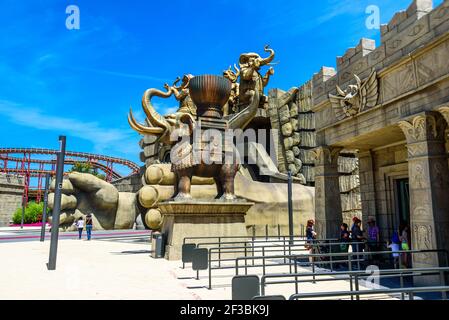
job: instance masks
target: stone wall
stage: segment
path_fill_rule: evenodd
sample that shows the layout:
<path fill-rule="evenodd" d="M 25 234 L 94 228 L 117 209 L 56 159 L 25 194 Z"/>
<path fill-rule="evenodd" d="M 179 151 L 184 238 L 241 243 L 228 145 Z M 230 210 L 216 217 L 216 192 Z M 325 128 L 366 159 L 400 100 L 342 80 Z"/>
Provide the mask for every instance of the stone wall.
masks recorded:
<path fill-rule="evenodd" d="M 142 177 L 142 173 L 137 173 L 139 174 L 134 174 L 130 176 L 111 182 L 111 184 L 115 186 L 119 192 L 125 192 L 136 193 L 143 187 L 141 175 Z"/>
<path fill-rule="evenodd" d="M 24 186 L 24 181 L 23 177 L 18 177 L 18 176 L 0 173 L 0 227 L 8 226 L 13 214 L 17 208 L 21 206 L 23 194 Z"/>
<path fill-rule="evenodd" d="M 440 6 L 432 10 L 432 0 L 415 0 L 407 10 L 397 13 L 388 25 L 382 26 L 381 43 L 377 48 L 373 39 L 362 39 L 356 47 L 348 49 L 343 56 L 337 58 L 337 68 L 323 67 L 313 78 L 313 98 L 319 145 L 332 145 L 338 143 L 348 143 L 356 136 L 361 136 L 380 129 L 395 125 L 402 118 L 424 110 L 432 110 L 436 107 L 447 102 L 448 98 L 446 93 L 449 87 L 449 81 L 444 80 L 449 72 L 449 64 L 447 64 L 447 53 L 449 49 L 449 0 L 444 1 Z M 376 71 L 379 84 L 379 98 L 376 107 L 362 111 L 359 115 L 342 126 L 329 100 L 329 94 L 337 94 L 336 84 L 343 88 L 355 83 L 354 74 L 358 75 L 364 81 L 374 69 Z M 432 94 L 432 99 L 427 98 Z"/>
<path fill-rule="evenodd" d="M 340 175 L 339 180 L 343 220 L 346 223 L 350 226 L 352 222 L 352 218 L 356 216 L 362 219 L 362 209 L 360 189 L 359 166 L 359 161 L 354 152 L 346 151 L 345 153 L 341 153 L 338 162 L 338 171 Z"/>
<path fill-rule="evenodd" d="M 279 136 L 277 140 L 276 152 L 278 168 L 280 172 L 286 174 L 289 170 L 295 176 L 300 179 L 302 184 L 312 183 L 313 179 L 308 182 L 304 175 L 304 163 L 309 168 L 309 164 L 304 162 L 306 153 L 315 146 L 314 121 L 313 114 L 307 111 L 300 114 L 300 104 L 304 110 L 308 110 L 308 104 L 304 102 L 311 98 L 311 87 L 307 92 L 304 85 L 299 92 L 292 91 L 286 92 L 279 89 L 271 90 L 269 94 L 268 115 L 270 119 L 271 128 L 278 131 Z M 305 126 L 307 129 L 301 127 L 301 124 Z M 305 170 L 310 174 L 308 168 Z"/>

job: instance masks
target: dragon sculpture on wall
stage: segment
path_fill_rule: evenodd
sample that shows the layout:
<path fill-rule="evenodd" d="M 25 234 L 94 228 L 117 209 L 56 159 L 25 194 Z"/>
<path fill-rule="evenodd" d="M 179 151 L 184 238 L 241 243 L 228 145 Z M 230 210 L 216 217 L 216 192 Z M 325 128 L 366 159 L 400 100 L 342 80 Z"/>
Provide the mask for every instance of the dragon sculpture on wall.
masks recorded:
<path fill-rule="evenodd" d="M 329 98 L 338 120 L 342 120 L 346 118 L 354 116 L 372 107 L 376 106 L 379 94 L 378 85 L 377 74 L 374 69 L 366 80 L 362 81 L 357 75 L 354 75 L 357 83 L 356 85 L 349 85 L 346 90 L 342 90 L 338 85 L 336 86 L 338 95 L 329 94 Z"/>

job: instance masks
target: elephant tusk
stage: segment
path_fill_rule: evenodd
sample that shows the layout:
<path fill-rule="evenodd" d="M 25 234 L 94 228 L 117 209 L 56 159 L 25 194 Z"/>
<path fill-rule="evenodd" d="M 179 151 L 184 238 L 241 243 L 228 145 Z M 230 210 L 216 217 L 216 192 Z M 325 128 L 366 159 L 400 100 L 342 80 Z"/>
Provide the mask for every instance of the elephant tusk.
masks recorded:
<path fill-rule="evenodd" d="M 154 128 L 144 126 L 138 123 L 135 119 L 132 113 L 132 109 L 130 109 L 130 112 L 128 116 L 128 122 L 131 127 L 136 131 L 141 134 L 157 135 L 161 135 L 163 134 L 165 130 L 161 128 L 152 127 Z"/>
<path fill-rule="evenodd" d="M 153 109 L 153 108 L 151 104 L 151 98 L 155 95 L 163 98 L 167 98 L 171 96 L 172 94 L 172 90 L 170 89 L 165 93 L 161 91 L 152 89 L 148 89 L 144 94 L 143 98 L 142 99 L 142 106 L 145 113 L 150 123 L 155 127 L 159 127 L 169 129 L 167 128 L 167 124 L 165 121 L 160 115 L 155 112 L 150 111 Z"/>

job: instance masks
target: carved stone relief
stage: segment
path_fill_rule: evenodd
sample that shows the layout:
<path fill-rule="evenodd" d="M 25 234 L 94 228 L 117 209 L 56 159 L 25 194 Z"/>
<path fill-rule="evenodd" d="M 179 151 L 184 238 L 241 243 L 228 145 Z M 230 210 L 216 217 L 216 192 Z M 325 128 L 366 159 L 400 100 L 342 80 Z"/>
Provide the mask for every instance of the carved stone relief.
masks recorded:
<path fill-rule="evenodd" d="M 425 175 L 423 166 L 420 164 L 414 165 L 410 164 L 412 172 L 411 177 L 410 183 L 412 189 L 421 189 L 426 188 L 428 187 L 427 182 L 428 179 L 425 179 Z"/>
<path fill-rule="evenodd" d="M 389 74 L 380 79 L 383 96 L 383 102 L 386 102 L 403 94 L 416 88 L 416 84 L 415 73 L 413 63 L 408 63 Z"/>
<path fill-rule="evenodd" d="M 432 227 L 429 225 L 414 225 L 414 236 L 415 246 L 417 250 L 429 250 L 434 249 L 432 245 L 432 238 L 433 236 L 432 231 Z M 416 254 L 414 258 L 415 262 L 424 263 L 428 263 L 431 258 L 432 253 L 420 253 Z"/>

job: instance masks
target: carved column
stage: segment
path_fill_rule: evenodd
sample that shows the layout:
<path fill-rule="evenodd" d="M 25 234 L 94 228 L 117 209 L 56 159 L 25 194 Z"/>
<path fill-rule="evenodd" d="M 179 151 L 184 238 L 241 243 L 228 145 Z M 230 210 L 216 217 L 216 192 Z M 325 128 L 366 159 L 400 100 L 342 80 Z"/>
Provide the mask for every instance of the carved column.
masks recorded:
<path fill-rule="evenodd" d="M 373 168 L 373 160 L 371 151 L 360 151 L 357 155 L 359 162 L 359 166 L 360 188 L 362 204 L 362 219 L 365 224 L 369 217 L 376 217 L 376 209 L 375 186 L 375 182 Z"/>
<path fill-rule="evenodd" d="M 410 204 L 412 249 L 422 250 L 429 249 L 449 249 L 449 171 L 445 146 L 445 131 L 447 124 L 440 114 L 433 112 L 425 112 L 405 121 L 398 122 L 407 140 L 410 187 Z M 413 267 L 442 266 L 445 262 L 444 255 L 426 254 L 413 255 Z"/>
<path fill-rule="evenodd" d="M 315 219 L 316 223 L 315 228 L 319 238 L 335 238 L 339 233 L 339 227 L 343 220 L 339 183 L 338 162 L 339 153 L 343 149 L 323 146 L 313 150 L 315 158 Z"/>

